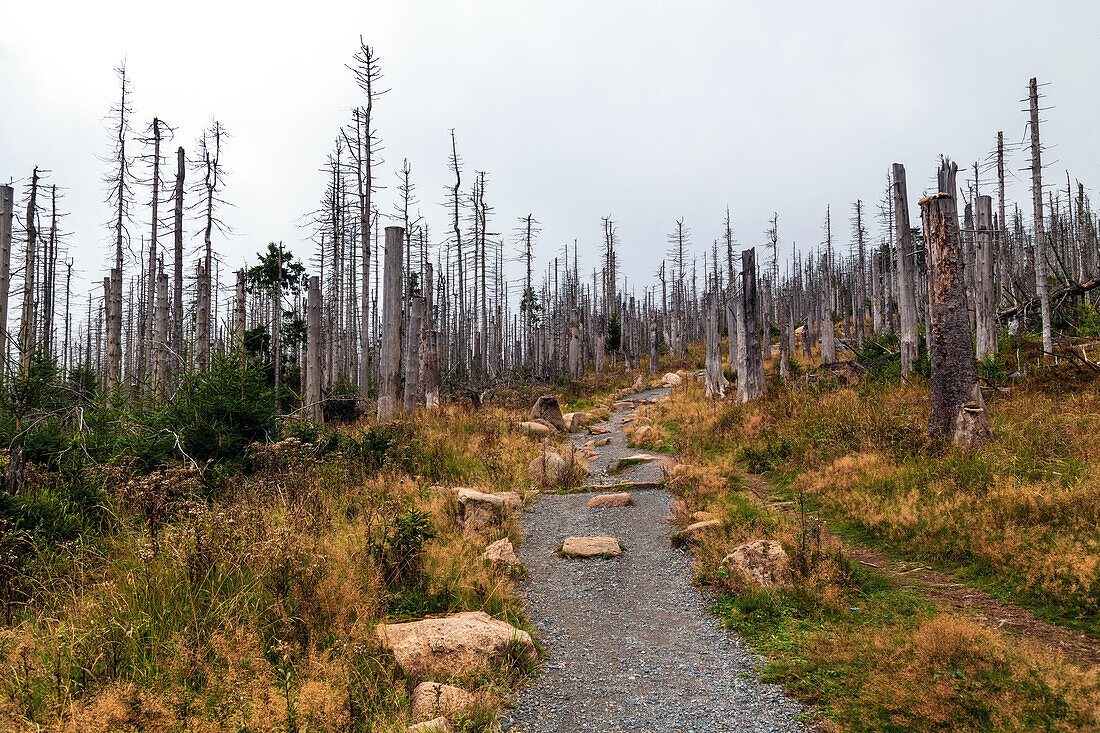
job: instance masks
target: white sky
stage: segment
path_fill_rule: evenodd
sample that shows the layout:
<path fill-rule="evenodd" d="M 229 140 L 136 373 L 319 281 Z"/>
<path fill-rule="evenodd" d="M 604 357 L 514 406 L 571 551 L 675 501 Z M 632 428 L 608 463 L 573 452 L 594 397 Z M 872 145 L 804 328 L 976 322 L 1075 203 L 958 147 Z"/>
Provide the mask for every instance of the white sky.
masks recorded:
<path fill-rule="evenodd" d="M 390 91 L 375 108 L 385 150 L 380 207 L 388 213 L 397 194 L 395 173 L 406 156 L 434 239 L 444 236 L 449 130 L 455 127 L 467 184 L 477 169 L 489 172 L 487 200 L 495 209 L 492 230 L 512 234 L 518 216 L 533 213 L 542 223 L 538 266 L 576 237 L 588 270 L 599 261 L 602 216 L 611 214 L 618 224 L 624 275 L 639 286 L 652 281 L 677 217 L 685 218 L 699 256 L 720 233 L 725 207 L 730 207 L 739 244 L 760 246 L 774 210 L 783 247 L 817 245 L 827 204 L 833 207 L 834 237 L 848 243 L 850 203 L 861 197 L 874 213 L 891 162 L 906 163 L 912 202 L 929 183 L 941 152 L 964 167 L 990 154 L 999 129 L 1013 145 L 1024 139 L 1026 82 L 1033 75 L 1045 84 L 1046 180 L 1064 190 L 1066 168 L 1092 192 L 1100 180 L 1096 80 L 1100 50 L 1100 2 L 1053 2 L 717 2 L 464 0 L 460 2 L 237 3 L 59 2 L 0 0 L 0 180 L 24 184 L 35 164 L 52 172 L 48 181 L 64 188 L 68 243 L 84 282 L 100 282 L 109 254 L 109 209 L 101 180 L 111 140 L 103 119 L 118 92 L 113 67 L 125 58 L 132 83 L 135 132 L 157 116 L 178 128 L 176 140 L 191 152 L 204 125 L 217 116 L 232 136 L 223 149 L 228 175 L 224 196 L 235 205 L 222 216 L 236 233 L 214 245 L 230 270 L 274 239 L 307 258 L 313 250 L 298 222 L 321 199 L 324 159 L 360 97 L 347 69 L 360 34 L 378 50 Z M 1008 167 L 1022 180 L 1027 150 L 1012 153 Z M 141 208 L 132 232 L 135 244 L 147 228 Z M 1017 182 L 1009 197 L 1025 206 L 1028 191 Z"/>

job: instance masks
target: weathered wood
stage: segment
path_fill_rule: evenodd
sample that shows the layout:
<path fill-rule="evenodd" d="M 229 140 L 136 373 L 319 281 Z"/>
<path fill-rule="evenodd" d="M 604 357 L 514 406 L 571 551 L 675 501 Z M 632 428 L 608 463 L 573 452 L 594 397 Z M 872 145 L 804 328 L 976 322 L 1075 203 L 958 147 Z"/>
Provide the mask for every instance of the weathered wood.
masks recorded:
<path fill-rule="evenodd" d="M 780 332 L 779 351 L 779 372 L 781 380 L 788 381 L 791 375 L 790 366 L 791 343 L 793 332 L 793 325 L 791 314 L 790 299 L 784 296 L 779 299 L 778 308 Z"/>
<path fill-rule="evenodd" d="M 939 172 L 939 193 L 920 200 L 927 252 L 927 275 L 930 313 L 929 338 L 931 377 L 931 411 L 928 430 L 930 436 L 944 438 L 966 448 L 979 447 L 992 439 L 992 428 L 978 384 L 966 303 L 962 245 L 959 229 L 955 196 L 955 175 L 957 166 L 945 160 Z"/>
<path fill-rule="evenodd" d="M 321 386 L 322 377 L 321 370 L 321 354 L 323 347 L 321 340 L 321 303 L 320 278 L 312 275 L 309 279 L 307 295 L 307 335 L 305 396 L 303 410 L 306 417 L 315 422 L 321 422 L 323 418 Z"/>
<path fill-rule="evenodd" d="M 419 373 L 420 369 L 422 337 L 421 333 L 425 304 L 423 296 L 414 296 L 409 299 L 409 308 L 408 331 L 405 338 L 406 348 L 404 362 L 405 374 L 403 402 L 405 412 L 414 412 L 421 397 Z"/>
<path fill-rule="evenodd" d="M 186 358 L 184 339 L 183 278 L 184 198 L 186 167 L 185 149 L 180 146 L 177 150 L 177 169 L 174 194 L 174 229 L 173 233 L 174 255 L 171 344 L 171 350 L 173 354 L 173 371 L 181 371 Z"/>
<path fill-rule="evenodd" d="M 381 351 L 380 358 L 380 379 L 377 415 L 379 420 L 393 420 L 400 411 L 402 406 L 402 396 L 400 386 L 401 362 L 402 290 L 404 273 L 402 263 L 404 231 L 402 227 L 386 227 L 385 237 Z"/>
<path fill-rule="evenodd" d="M 1032 187 L 1035 236 L 1035 279 L 1037 296 L 1040 303 L 1042 347 L 1045 352 L 1053 352 L 1047 259 L 1047 236 L 1045 232 L 1041 172 L 1041 150 L 1039 130 L 1039 115 L 1037 82 L 1036 78 L 1031 78 L 1029 85 L 1030 136 Z"/>
<path fill-rule="evenodd" d="M 12 227 L 14 212 L 14 190 L 12 186 L 4 185 L 0 187 L 0 375 L 6 368 L 6 364 L 8 332 L 8 306 L 9 300 Z"/>
<path fill-rule="evenodd" d="M 744 356 L 739 356 L 739 360 L 744 366 L 744 372 L 738 374 L 738 402 L 744 402 L 761 397 L 766 393 L 761 342 L 761 323 L 757 290 L 757 277 L 754 247 L 742 251 L 742 273 L 741 326 L 739 330 L 743 332 Z"/>
<path fill-rule="evenodd" d="M 910 221 L 907 197 L 905 168 L 902 164 L 894 163 L 892 169 L 895 233 L 897 252 L 899 326 L 902 377 L 906 377 L 913 371 L 914 365 L 919 356 L 919 318 L 917 308 Z"/>
<path fill-rule="evenodd" d="M 975 253 L 975 279 L 976 355 L 979 360 L 984 360 L 996 353 L 996 306 L 995 285 L 993 277 L 994 269 L 994 247 L 992 213 L 992 198 L 988 196 L 978 196 L 976 203 L 977 231 Z"/>
<path fill-rule="evenodd" d="M 706 299 L 705 348 L 705 384 L 707 397 L 724 397 L 728 381 L 723 374 L 721 355 L 721 346 L 719 324 L 719 297 L 716 286 L 709 294 Z"/>
<path fill-rule="evenodd" d="M 169 327 L 168 302 L 168 274 L 161 272 L 157 278 L 157 286 L 155 308 L 153 342 L 153 390 L 161 394 L 165 393 L 167 384 L 166 380 L 168 367 L 168 345 L 167 340 Z"/>

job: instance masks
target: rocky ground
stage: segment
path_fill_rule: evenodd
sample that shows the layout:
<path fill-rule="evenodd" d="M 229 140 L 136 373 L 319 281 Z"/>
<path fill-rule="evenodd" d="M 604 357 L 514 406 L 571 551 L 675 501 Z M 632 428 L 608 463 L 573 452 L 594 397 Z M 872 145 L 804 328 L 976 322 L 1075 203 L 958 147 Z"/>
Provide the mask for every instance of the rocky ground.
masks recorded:
<path fill-rule="evenodd" d="M 713 731 L 777 731 L 806 730 L 799 720 L 802 709 L 776 686 L 761 683 L 755 672 L 761 660 L 706 612 L 706 600 L 691 584 L 691 556 L 669 546 L 671 497 L 661 489 L 632 490 L 633 506 L 596 509 L 586 507 L 592 494 L 544 495 L 524 520 L 525 540 L 519 554 L 531 575 L 525 587 L 526 602 L 546 653 L 539 676 L 517 693 L 513 708 L 501 712 L 502 729 L 516 733 L 563 733 L 577 731 L 660 731 L 664 733 L 703 733 Z M 642 452 L 626 446 L 622 425 L 636 404 L 619 404 L 606 424 L 611 439 L 589 463 L 595 484 L 660 480 L 662 474 L 655 460 L 610 477 L 607 472 L 620 460 Z M 557 548 L 569 536 L 607 536 L 619 539 L 624 554 L 612 559 L 575 560 L 558 557 Z M 634 397 L 656 400 L 663 391 L 652 391 Z M 579 446 L 592 438 L 580 432 L 573 441 Z"/>

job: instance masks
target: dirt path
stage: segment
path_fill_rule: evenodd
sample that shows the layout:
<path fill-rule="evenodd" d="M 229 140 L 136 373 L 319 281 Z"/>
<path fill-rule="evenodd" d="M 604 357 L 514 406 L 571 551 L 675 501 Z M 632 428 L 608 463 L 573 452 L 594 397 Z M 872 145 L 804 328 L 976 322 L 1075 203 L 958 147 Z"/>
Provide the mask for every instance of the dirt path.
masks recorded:
<path fill-rule="evenodd" d="M 891 558 L 888 554 L 840 540 L 822 525 L 823 533 L 836 538 L 850 558 L 888 577 L 900 586 L 915 588 L 947 610 L 981 623 L 1027 639 L 1062 656 L 1069 661 L 1087 668 L 1100 665 L 1100 642 L 1086 634 L 1038 619 L 1027 610 L 993 597 L 960 581 L 956 576 L 916 563 Z M 789 512 L 796 511 L 791 502 L 774 501 L 775 489 L 765 476 L 743 473 L 742 482 L 760 504 Z"/>
<path fill-rule="evenodd" d="M 588 509 L 590 494 L 546 495 L 524 519 L 526 538 L 519 552 L 531 576 L 525 586 L 526 603 L 546 652 L 539 677 L 518 692 L 512 710 L 502 711 L 502 729 L 519 733 L 561 733 L 577 731 L 659 731 L 663 733 L 704 733 L 734 730 L 771 731 L 806 730 L 797 718 L 803 710 L 776 686 L 762 684 L 754 673 L 761 660 L 706 612 L 706 601 L 691 584 L 691 556 L 669 546 L 671 497 L 661 489 L 633 490 L 635 505 L 626 508 Z M 626 446 L 621 426 L 632 405 L 615 410 L 607 424 L 611 439 L 591 462 L 594 483 L 659 480 L 660 470 L 653 461 L 612 477 L 606 470 L 637 451 Z M 556 556 L 557 547 L 567 536 L 614 536 L 626 548 L 621 558 L 601 560 L 566 560 Z M 573 443 L 581 445 L 591 437 L 578 433 Z"/>

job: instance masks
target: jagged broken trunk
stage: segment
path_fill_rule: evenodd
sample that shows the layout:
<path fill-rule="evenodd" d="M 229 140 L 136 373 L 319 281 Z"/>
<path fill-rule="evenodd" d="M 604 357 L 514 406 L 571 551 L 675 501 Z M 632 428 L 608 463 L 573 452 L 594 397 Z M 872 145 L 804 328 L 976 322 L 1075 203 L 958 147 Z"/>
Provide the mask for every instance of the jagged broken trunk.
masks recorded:
<path fill-rule="evenodd" d="M 946 161 L 939 172 L 940 193 L 922 199 L 920 203 L 928 251 L 927 270 L 930 321 L 929 326 L 929 341 L 931 377 L 931 412 L 928 430 L 930 436 L 945 438 L 964 448 L 979 447 L 992 440 L 992 428 L 979 387 L 965 294 L 964 266 L 955 195 L 955 165 Z"/>

